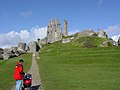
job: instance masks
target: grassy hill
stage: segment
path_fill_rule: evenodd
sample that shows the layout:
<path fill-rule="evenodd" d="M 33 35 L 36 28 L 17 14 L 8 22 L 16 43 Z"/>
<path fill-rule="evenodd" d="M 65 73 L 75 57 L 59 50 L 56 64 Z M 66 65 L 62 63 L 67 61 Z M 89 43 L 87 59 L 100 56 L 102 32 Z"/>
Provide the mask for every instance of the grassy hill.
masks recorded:
<path fill-rule="evenodd" d="M 110 39 L 108 38 L 102 38 L 95 36 L 91 36 L 81 37 L 77 37 L 77 35 L 72 35 L 75 37 L 72 41 L 71 39 L 71 42 L 67 43 L 62 43 L 62 41 L 58 41 L 53 43 L 54 44 L 48 44 L 44 46 L 45 47 L 41 49 L 45 49 L 43 50 L 48 49 L 50 49 L 48 50 L 55 49 L 63 49 L 78 48 L 87 48 L 100 47 L 101 44 L 106 41 Z M 112 43 L 108 43 L 108 46 L 112 46 Z M 66 37 L 64 38 L 69 38 L 73 36 L 68 36 L 70 37 Z"/>
<path fill-rule="evenodd" d="M 98 38 L 91 38 L 85 37 L 83 38 L 79 38 L 72 41 L 71 43 L 61 44 L 61 42 L 56 42 L 52 44 L 47 45 L 41 50 L 40 55 L 40 60 L 38 60 L 38 65 L 39 63 L 41 77 L 44 90 L 119 90 L 120 88 L 120 47 L 107 47 L 101 48 L 103 47 L 97 47 L 100 43 L 104 41 L 104 39 Z M 95 45 L 96 48 L 82 48 L 84 47 L 83 42 L 86 42 L 83 40 L 88 40 L 91 44 Z M 97 42 L 95 42 L 91 41 L 93 40 Z"/>
<path fill-rule="evenodd" d="M 11 89 L 14 84 L 15 86 L 15 81 L 13 77 L 13 74 L 16 63 L 17 62 L 21 59 L 25 60 L 24 61 L 24 71 L 25 73 L 30 69 L 31 65 L 31 61 L 32 55 L 30 54 L 25 54 L 21 55 L 17 57 L 11 58 L 7 60 L 0 60 L 0 90 L 10 90 Z"/>

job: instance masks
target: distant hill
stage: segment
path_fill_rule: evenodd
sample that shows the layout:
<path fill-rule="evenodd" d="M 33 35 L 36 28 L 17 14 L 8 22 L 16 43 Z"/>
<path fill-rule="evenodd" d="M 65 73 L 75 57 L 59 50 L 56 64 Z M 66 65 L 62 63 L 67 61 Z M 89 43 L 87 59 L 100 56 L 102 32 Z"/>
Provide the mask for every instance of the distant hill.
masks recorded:
<path fill-rule="evenodd" d="M 93 35 L 94 36 L 90 36 L 78 37 L 77 33 L 75 34 L 71 36 L 63 37 L 63 39 L 66 39 L 74 37 L 74 39 L 73 39 L 68 43 L 62 43 L 62 39 L 61 41 L 59 41 L 49 44 L 46 45 L 42 48 L 45 49 L 51 50 L 56 49 L 66 49 L 70 48 L 68 49 L 73 48 L 88 48 L 101 47 L 105 47 L 103 45 L 105 41 L 107 44 L 107 46 L 112 46 L 113 45 L 112 42 L 106 42 L 112 40 L 108 38 L 101 38 L 97 36 Z"/>

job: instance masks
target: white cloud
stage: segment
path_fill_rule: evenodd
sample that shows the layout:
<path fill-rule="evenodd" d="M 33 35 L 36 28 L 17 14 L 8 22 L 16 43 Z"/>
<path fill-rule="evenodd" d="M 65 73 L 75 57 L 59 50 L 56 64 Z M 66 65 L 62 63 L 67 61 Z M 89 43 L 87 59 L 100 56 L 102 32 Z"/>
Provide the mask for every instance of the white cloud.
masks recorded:
<path fill-rule="evenodd" d="M 69 30 L 68 34 L 71 35 L 76 33 L 80 31 L 77 29 L 74 30 L 70 31 Z"/>
<path fill-rule="evenodd" d="M 47 37 L 47 27 L 39 28 L 37 25 L 36 27 L 31 29 L 31 31 L 33 35 L 34 36 L 36 36 L 34 38 L 36 39 L 41 38 L 39 39 L 43 39 L 44 36 L 44 39 L 46 35 Z"/>
<path fill-rule="evenodd" d="M 28 40 L 30 36 L 30 32 L 29 32 L 26 30 L 21 30 L 20 33 L 20 37 L 23 41 L 24 39 Z"/>
<path fill-rule="evenodd" d="M 111 38 L 115 41 L 117 42 L 120 36 L 120 35 L 116 35 L 118 36 L 112 36 Z"/>
<path fill-rule="evenodd" d="M 17 46 L 19 42 L 24 42 L 28 44 L 30 42 L 34 40 L 34 41 L 38 39 L 38 38 L 42 39 L 46 37 L 47 35 L 47 27 L 43 27 L 41 28 L 37 26 L 33 28 L 32 28 L 30 32 L 27 30 L 21 30 L 20 32 L 10 31 L 9 33 L 5 34 L 0 34 L 0 40 L 1 44 L 0 42 L 0 48 L 5 48 L 13 46 Z"/>
<path fill-rule="evenodd" d="M 20 12 L 20 15 L 25 18 L 28 17 L 30 17 L 32 15 L 32 11 L 29 11 L 25 12 Z"/>
<path fill-rule="evenodd" d="M 110 26 L 106 29 L 105 30 L 109 37 L 111 37 L 113 40 L 118 41 L 118 39 L 120 36 L 120 25 L 113 25 L 115 26 Z"/>
<path fill-rule="evenodd" d="M 105 30 L 110 37 L 115 35 L 119 35 L 120 33 L 120 25 L 113 25 L 115 26 L 110 26 L 106 29 Z"/>

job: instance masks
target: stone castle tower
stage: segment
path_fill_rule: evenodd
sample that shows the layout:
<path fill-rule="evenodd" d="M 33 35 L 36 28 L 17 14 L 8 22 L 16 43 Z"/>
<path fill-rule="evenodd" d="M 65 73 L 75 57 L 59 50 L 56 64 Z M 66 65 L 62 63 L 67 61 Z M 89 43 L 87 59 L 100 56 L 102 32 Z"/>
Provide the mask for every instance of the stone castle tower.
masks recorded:
<path fill-rule="evenodd" d="M 50 21 L 47 28 L 47 43 L 51 43 L 57 41 L 62 40 L 62 28 L 60 23 L 57 18 L 55 19 Z"/>
<path fill-rule="evenodd" d="M 68 24 L 67 20 L 64 20 L 64 36 L 68 36 Z"/>

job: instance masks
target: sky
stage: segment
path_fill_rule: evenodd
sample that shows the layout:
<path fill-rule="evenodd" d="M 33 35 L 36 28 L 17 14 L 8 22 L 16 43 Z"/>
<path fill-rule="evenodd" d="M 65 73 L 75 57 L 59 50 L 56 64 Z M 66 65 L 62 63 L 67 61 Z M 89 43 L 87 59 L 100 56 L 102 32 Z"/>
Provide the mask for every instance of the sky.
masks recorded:
<path fill-rule="evenodd" d="M 117 41 L 119 36 L 120 36 L 120 0 L 0 0 L 0 48 L 4 48 L 8 47 L 15 46 L 20 42 L 24 42 L 28 43 L 32 41 L 33 40 L 37 40 L 38 38 L 42 39 L 46 37 L 47 33 L 47 26 L 50 20 L 56 19 L 57 17 L 61 24 L 63 29 L 64 20 L 68 20 L 68 30 L 69 34 L 73 34 L 77 32 L 80 32 L 87 29 L 91 28 L 96 32 L 98 32 L 98 28 L 102 30 L 105 30 L 109 37 L 115 39 L 113 40 Z"/>

